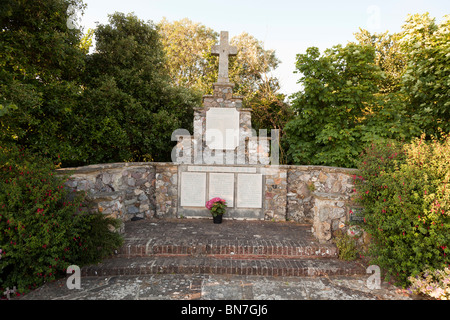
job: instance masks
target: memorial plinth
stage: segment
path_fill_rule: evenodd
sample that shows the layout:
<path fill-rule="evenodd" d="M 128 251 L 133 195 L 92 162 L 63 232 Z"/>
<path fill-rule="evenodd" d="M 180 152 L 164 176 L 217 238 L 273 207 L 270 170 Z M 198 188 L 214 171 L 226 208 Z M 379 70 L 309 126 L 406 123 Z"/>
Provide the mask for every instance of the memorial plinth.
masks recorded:
<path fill-rule="evenodd" d="M 227 202 L 227 211 L 224 218 L 243 219 L 264 219 L 263 182 L 264 178 L 260 167 L 230 166 L 179 165 L 178 170 L 180 178 L 179 189 L 178 193 L 180 197 L 178 212 L 179 217 L 203 218 L 211 216 L 210 212 L 205 207 L 205 203 L 210 199 L 216 197 L 224 198 Z"/>
<path fill-rule="evenodd" d="M 262 136 L 258 137 L 251 124 L 251 109 L 243 108 L 243 97 L 233 95 L 234 84 L 229 81 L 228 72 L 228 57 L 237 54 L 237 48 L 228 44 L 228 32 L 221 32 L 220 39 L 220 44 L 212 47 L 212 54 L 219 56 L 219 70 L 217 82 L 213 84 L 213 94 L 203 96 L 203 107 L 194 109 L 194 133 L 192 137 L 183 135 L 178 144 L 177 154 L 183 154 L 177 162 L 181 164 L 178 169 L 180 182 L 178 188 L 179 199 L 178 216 L 187 217 L 209 217 L 211 213 L 205 208 L 205 204 L 210 198 L 219 197 L 226 199 L 228 207 L 225 218 L 246 219 L 264 219 L 263 196 L 264 177 L 261 172 L 261 168 L 253 165 L 269 165 L 269 138 Z"/>

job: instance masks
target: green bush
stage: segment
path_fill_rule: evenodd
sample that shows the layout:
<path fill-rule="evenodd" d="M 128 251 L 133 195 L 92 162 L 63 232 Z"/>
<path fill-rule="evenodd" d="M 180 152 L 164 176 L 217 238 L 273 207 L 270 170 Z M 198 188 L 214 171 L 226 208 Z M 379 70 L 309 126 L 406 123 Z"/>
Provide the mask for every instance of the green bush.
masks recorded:
<path fill-rule="evenodd" d="M 340 230 L 338 230 L 338 231 L 335 235 L 334 242 L 336 245 L 338 249 L 339 259 L 347 261 L 351 261 L 357 259 L 358 255 L 358 250 L 356 240 Z"/>
<path fill-rule="evenodd" d="M 373 237 L 369 252 L 373 259 L 372 263 L 380 266 L 386 273 L 388 279 L 393 278 L 395 283 L 404 286 L 408 285 L 408 277 L 416 275 L 426 269 L 443 269 L 449 265 L 450 241 L 450 189 L 448 185 L 450 177 L 450 136 L 442 134 L 441 140 L 434 138 L 430 141 L 425 141 L 423 136 L 402 147 L 396 144 L 374 145 L 363 154 L 358 174 L 354 176 L 357 196 L 356 200 L 365 207 L 365 230 Z"/>
<path fill-rule="evenodd" d="M 17 292 L 24 293 L 63 274 L 68 266 L 74 264 L 80 266 L 98 261 L 105 256 L 111 253 L 112 249 L 120 245 L 122 240 L 119 234 L 110 230 L 109 226 L 117 227 L 117 221 L 98 214 L 88 214 L 85 209 L 84 194 L 71 192 L 64 185 L 66 177 L 59 177 L 54 174 L 54 165 L 44 158 L 29 154 L 25 150 L 14 147 L 10 148 L 2 146 L 0 150 L 0 247 L 2 251 L 0 259 L 0 293 L 6 288 L 16 286 Z"/>

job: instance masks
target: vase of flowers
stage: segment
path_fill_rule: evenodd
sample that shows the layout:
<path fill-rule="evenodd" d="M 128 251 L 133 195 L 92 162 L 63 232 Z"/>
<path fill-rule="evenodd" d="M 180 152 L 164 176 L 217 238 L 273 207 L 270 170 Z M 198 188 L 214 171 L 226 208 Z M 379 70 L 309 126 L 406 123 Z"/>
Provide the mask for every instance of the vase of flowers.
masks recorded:
<path fill-rule="evenodd" d="M 219 225 L 222 221 L 223 214 L 225 213 L 226 209 L 226 200 L 223 199 L 218 197 L 216 197 L 206 202 L 206 208 L 211 211 L 210 212 L 213 217 L 213 222 Z"/>

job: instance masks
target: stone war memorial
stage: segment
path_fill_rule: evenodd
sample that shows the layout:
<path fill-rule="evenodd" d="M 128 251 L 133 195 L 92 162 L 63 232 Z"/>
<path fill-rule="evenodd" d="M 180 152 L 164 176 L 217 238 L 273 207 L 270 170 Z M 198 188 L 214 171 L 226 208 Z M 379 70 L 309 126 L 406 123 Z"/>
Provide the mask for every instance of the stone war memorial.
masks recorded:
<path fill-rule="evenodd" d="M 255 131 L 251 123 L 251 109 L 243 108 L 243 97 L 233 95 L 234 84 L 228 80 L 228 57 L 237 54 L 237 48 L 229 45 L 227 32 L 221 31 L 220 43 L 212 47 L 212 54 L 219 56 L 219 70 L 217 82 L 213 84 L 213 95 L 204 95 L 201 106 L 194 110 L 193 134 L 181 128 L 172 134 L 173 147 L 172 162 L 164 163 L 153 162 L 101 164 L 75 168 L 60 169 L 61 172 L 71 171 L 71 178 L 67 183 L 71 189 L 87 191 L 93 208 L 126 222 L 134 218 L 180 219 L 199 218 L 212 218 L 204 203 L 214 197 L 227 199 L 227 210 L 224 216 L 225 224 L 227 219 L 285 221 L 291 221 L 310 225 L 312 233 L 321 243 L 331 242 L 332 232 L 338 230 L 350 217 L 353 206 L 351 196 L 353 188 L 352 169 L 321 166 L 306 166 L 280 165 L 278 155 L 278 131 L 271 129 Z"/>

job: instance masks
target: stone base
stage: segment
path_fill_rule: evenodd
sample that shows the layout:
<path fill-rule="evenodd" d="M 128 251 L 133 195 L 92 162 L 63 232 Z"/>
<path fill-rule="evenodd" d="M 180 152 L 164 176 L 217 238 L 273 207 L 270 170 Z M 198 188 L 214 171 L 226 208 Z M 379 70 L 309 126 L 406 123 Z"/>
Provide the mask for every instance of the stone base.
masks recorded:
<path fill-rule="evenodd" d="M 334 231 L 338 230 L 343 223 L 349 220 L 349 207 L 353 207 L 351 198 L 353 188 L 351 174 L 355 171 L 348 169 L 318 166 L 278 166 L 275 171 L 271 166 L 259 166 L 229 165 L 213 167 L 216 172 L 233 173 L 237 175 L 250 173 L 263 174 L 261 208 L 245 209 L 235 204 L 235 208 L 228 208 L 225 219 L 236 219 L 282 221 L 291 221 L 312 224 L 314 236 L 321 241 L 330 241 Z M 97 165 L 75 168 L 58 169 L 58 174 L 73 173 L 65 186 L 71 190 L 87 192 L 91 208 L 124 221 L 137 217 L 144 218 L 159 218 L 163 219 L 180 217 L 211 218 L 209 211 L 203 207 L 180 206 L 180 176 L 187 166 L 170 163 L 149 163 L 124 163 Z M 235 203 L 237 200 L 237 192 L 234 196 Z M 199 164 L 198 168 L 206 167 Z"/>
<path fill-rule="evenodd" d="M 315 192 L 313 193 L 315 200 L 314 209 L 314 217 L 312 231 L 315 236 L 321 243 L 330 241 L 332 237 L 332 232 L 338 230 L 340 225 L 344 223 L 347 219 L 347 209 L 349 198 L 349 196 L 340 194 Z"/>
<path fill-rule="evenodd" d="M 262 209 L 227 209 L 226 213 L 224 214 L 223 219 L 246 220 L 264 220 L 264 214 Z M 178 210 L 178 218 L 212 218 L 211 214 L 208 209 L 202 210 L 196 209 L 180 208 Z"/>

